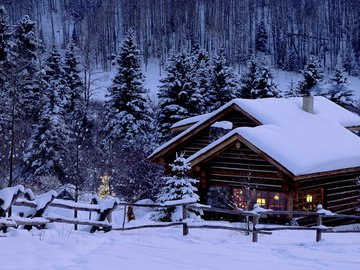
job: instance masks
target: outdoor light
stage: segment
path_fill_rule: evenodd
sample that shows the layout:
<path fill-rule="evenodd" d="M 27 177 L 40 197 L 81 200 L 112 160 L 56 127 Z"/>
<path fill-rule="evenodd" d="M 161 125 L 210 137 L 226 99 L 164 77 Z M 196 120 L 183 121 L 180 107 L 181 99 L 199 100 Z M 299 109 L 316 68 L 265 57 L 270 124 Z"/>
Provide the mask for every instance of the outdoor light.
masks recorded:
<path fill-rule="evenodd" d="M 306 201 L 307 203 L 311 203 L 312 201 L 312 195 L 308 194 L 306 197 Z"/>
<path fill-rule="evenodd" d="M 277 194 L 274 195 L 274 200 L 279 200 L 279 195 Z"/>

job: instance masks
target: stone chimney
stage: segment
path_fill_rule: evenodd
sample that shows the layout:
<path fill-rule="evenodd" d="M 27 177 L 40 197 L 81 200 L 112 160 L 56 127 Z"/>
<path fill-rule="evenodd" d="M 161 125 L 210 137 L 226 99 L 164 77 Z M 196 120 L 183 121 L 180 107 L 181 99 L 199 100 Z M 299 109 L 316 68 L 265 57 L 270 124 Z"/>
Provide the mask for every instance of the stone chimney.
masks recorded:
<path fill-rule="evenodd" d="M 309 95 L 311 96 L 304 96 L 303 99 L 303 110 L 309 113 L 314 113 L 314 100 L 313 96 Z"/>

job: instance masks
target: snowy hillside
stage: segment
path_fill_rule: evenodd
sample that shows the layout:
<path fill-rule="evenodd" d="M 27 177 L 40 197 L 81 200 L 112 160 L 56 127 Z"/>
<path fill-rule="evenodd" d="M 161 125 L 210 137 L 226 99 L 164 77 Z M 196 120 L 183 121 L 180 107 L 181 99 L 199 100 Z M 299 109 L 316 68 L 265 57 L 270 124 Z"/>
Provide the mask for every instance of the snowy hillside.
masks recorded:
<path fill-rule="evenodd" d="M 145 76 L 145 88 L 150 89 L 150 96 L 153 100 L 157 99 L 156 94 L 158 91 L 159 82 L 160 78 L 164 76 L 164 72 L 165 71 L 161 70 L 161 77 L 160 74 L 159 61 L 153 58 L 149 63 L 147 69 L 143 68 Z M 95 73 L 94 78 L 95 79 L 92 88 L 94 94 L 93 98 L 96 100 L 104 100 L 107 92 L 107 89 L 111 84 L 117 70 L 113 67 L 110 72 L 99 71 Z M 292 80 L 295 84 L 302 79 L 302 75 L 299 73 L 283 71 L 284 70 L 277 69 L 274 73 L 279 90 L 285 92 L 288 88 Z M 354 95 L 356 100 L 360 99 L 360 77 L 349 76 L 349 89 L 354 91 Z"/>

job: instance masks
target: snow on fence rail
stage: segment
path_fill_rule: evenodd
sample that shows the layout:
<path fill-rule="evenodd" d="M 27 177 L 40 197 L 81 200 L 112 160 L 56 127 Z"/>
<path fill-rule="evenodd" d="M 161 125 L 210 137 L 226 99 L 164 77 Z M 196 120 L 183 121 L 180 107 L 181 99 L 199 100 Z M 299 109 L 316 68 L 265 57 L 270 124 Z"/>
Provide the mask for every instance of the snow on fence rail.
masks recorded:
<path fill-rule="evenodd" d="M 0 190 L 0 227 L 4 232 L 9 227 L 16 228 L 21 225 L 26 229 L 31 229 L 33 225 L 38 228 L 45 228 L 45 224 L 56 222 L 61 223 L 74 224 L 76 230 L 78 225 L 87 225 L 91 226 L 90 232 L 101 231 L 106 232 L 112 230 L 123 231 L 150 228 L 159 228 L 173 226 L 182 226 L 182 231 L 183 235 L 187 235 L 190 229 L 220 229 L 240 231 L 248 233 L 252 233 L 252 241 L 257 243 L 259 234 L 266 234 L 271 235 L 272 231 L 285 230 L 312 230 L 316 231 L 316 242 L 320 241 L 323 233 L 339 233 L 360 232 L 360 230 L 337 230 L 331 227 L 327 227 L 323 225 L 323 219 L 340 218 L 344 218 L 354 220 L 360 220 L 360 216 L 350 215 L 336 214 L 324 209 L 320 204 L 316 212 L 290 211 L 274 211 L 269 209 L 265 209 L 255 205 L 252 211 L 222 209 L 199 204 L 192 199 L 171 201 L 160 204 L 133 203 L 121 202 L 117 199 L 109 198 L 101 200 L 95 196 L 90 203 L 84 203 L 55 199 L 57 195 L 55 191 L 50 191 L 38 196 L 34 196 L 30 189 L 25 189 L 20 185 L 15 187 L 7 188 Z M 178 222 L 174 222 L 125 227 L 125 218 L 129 208 L 138 207 L 163 208 L 175 207 L 182 206 L 182 220 Z M 187 218 L 189 209 L 201 211 L 246 217 L 251 221 L 252 227 L 244 228 L 210 224 L 192 223 L 188 222 Z M 270 216 L 279 217 L 278 216 L 287 216 L 316 217 L 316 226 L 267 226 L 259 223 L 259 219 Z M 51 214 L 45 215 L 45 211 L 49 206 L 59 208 L 74 210 L 74 218 L 68 218 Z M 123 207 L 124 213 L 123 221 L 121 227 L 114 227 L 111 221 L 112 212 Z M 21 211 L 19 216 L 11 215 L 11 210 L 12 206 L 26 207 L 26 211 Z M 89 211 L 89 219 L 85 219 L 77 218 L 77 211 Z M 91 211 L 97 214 L 96 220 L 91 219 Z"/>

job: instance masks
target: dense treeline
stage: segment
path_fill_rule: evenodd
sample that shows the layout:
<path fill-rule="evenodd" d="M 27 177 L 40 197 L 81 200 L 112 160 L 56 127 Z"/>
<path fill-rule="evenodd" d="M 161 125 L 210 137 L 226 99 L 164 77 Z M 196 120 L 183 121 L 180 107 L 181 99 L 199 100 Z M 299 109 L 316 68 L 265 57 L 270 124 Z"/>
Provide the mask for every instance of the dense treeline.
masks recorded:
<path fill-rule="evenodd" d="M 219 0 L 212 1 L 200 0 L 109 0 L 105 1 L 95 0 L 64 1 L 50 0 L 1 0 L 0 4 L 5 4 L 13 21 L 17 20 L 27 13 L 37 22 L 39 31 L 47 46 L 51 46 L 54 42 L 65 47 L 72 36 L 76 36 L 78 45 L 86 56 L 91 59 L 100 67 L 110 68 L 109 56 L 118 49 L 119 42 L 130 27 L 136 30 L 137 38 L 145 63 L 152 57 L 166 60 L 172 52 L 184 48 L 190 51 L 193 44 L 197 43 L 211 54 L 215 53 L 219 47 L 224 47 L 226 57 L 232 66 L 245 64 L 251 53 L 263 52 L 269 55 L 274 66 L 288 70 L 298 70 L 304 66 L 308 56 L 312 54 L 320 58 L 325 68 L 334 69 L 337 64 L 343 65 L 350 74 L 359 74 L 360 40 L 360 20 L 358 15 L 360 10 L 360 2 L 356 0 Z"/>
<path fill-rule="evenodd" d="M 267 23 L 261 21 L 262 29 L 258 29 L 254 53 L 250 55 L 241 78 L 226 58 L 226 50 L 221 47 L 212 53 L 202 48 L 198 42 L 190 42 L 191 47 L 172 53 L 165 65 L 165 73 L 160 82 L 157 101 L 150 99 L 144 84 L 144 76 L 142 67 L 143 55 L 136 31 L 129 29 L 119 42 L 117 53 L 111 56 L 111 61 L 118 68 L 108 92 L 108 97 L 104 104 L 90 99 L 89 89 L 91 72 L 88 68 L 93 64 L 91 54 L 84 54 L 86 48 L 78 50 L 79 43 L 88 33 L 73 32 L 65 48 L 55 45 L 45 48 L 40 32 L 36 33 L 36 23 L 27 15 L 12 23 L 5 8 L 0 5 L 0 132 L 0 187 L 9 186 L 19 183 L 25 183 L 36 191 L 46 190 L 70 183 L 74 185 L 76 195 L 81 190 L 96 192 L 100 178 L 108 179 L 109 193 L 115 193 L 127 200 L 134 201 L 144 198 L 155 198 L 165 180 L 160 178 L 162 168 L 149 162 L 146 158 L 155 147 L 172 137 L 170 127 L 178 121 L 196 115 L 212 112 L 234 98 L 250 98 L 279 97 L 283 95 L 277 88 L 269 61 L 268 36 L 264 28 Z M 328 82 L 324 83 L 324 68 L 322 58 L 310 53 L 301 71 L 303 78 L 297 85 L 291 84 L 285 96 L 306 96 L 313 93 L 324 95 L 343 106 L 354 109 L 357 105 L 352 99 L 352 93 L 347 87 L 347 78 L 344 73 L 344 67 L 336 66 L 335 72 Z"/>
<path fill-rule="evenodd" d="M 111 192 L 129 201 L 135 201 L 142 198 L 154 198 L 158 189 L 157 181 L 162 171 L 160 167 L 149 162 L 147 158 L 156 140 L 156 134 L 149 102 L 146 96 L 147 90 L 143 87 L 144 77 L 142 73 L 140 52 L 137 47 L 134 32 L 130 31 L 121 43 L 120 52 L 115 58 L 118 72 L 109 91 L 109 100 L 104 104 L 89 100 L 83 78 L 80 72 L 79 51 L 71 41 L 64 51 L 54 46 L 46 52 L 34 30 L 35 24 L 27 15 L 14 24 L 10 24 L 8 15 L 4 7 L 0 5 L 0 133 L 0 188 L 17 184 L 25 184 L 37 192 L 58 188 L 65 184 L 72 184 L 77 198 L 80 191 L 96 192 L 99 186 L 100 177 L 109 179 Z"/>

